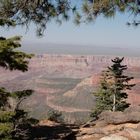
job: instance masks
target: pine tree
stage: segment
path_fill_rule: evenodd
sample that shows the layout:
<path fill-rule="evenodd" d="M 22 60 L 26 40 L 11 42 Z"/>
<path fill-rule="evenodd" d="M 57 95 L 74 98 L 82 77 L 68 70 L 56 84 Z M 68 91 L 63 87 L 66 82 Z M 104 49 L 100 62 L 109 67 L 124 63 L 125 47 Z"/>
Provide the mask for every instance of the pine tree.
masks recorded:
<path fill-rule="evenodd" d="M 0 24 L 4 26 L 6 21 L 6 25 L 23 25 L 27 26 L 32 22 L 36 27 L 36 32 L 39 36 L 43 34 L 43 32 L 46 28 L 48 23 L 53 20 L 60 24 L 61 24 L 62 20 L 68 21 L 70 13 L 71 12 L 75 13 L 73 12 L 77 9 L 71 3 L 71 1 L 67 0 L 25 0 L 1 0 L 0 3 Z M 4 21 L 4 25 L 3 23 Z"/>
<path fill-rule="evenodd" d="M 23 110 L 19 108 L 20 104 L 23 100 L 24 99 L 31 95 L 32 91 L 33 90 L 26 90 L 13 92 L 9 92 L 4 88 L 0 88 L 0 139 L 3 140 L 16 140 L 29 139 L 30 135 L 29 134 L 29 129 L 33 123 L 37 123 L 37 120 L 33 119 L 28 117 L 28 113 Z M 21 46 L 20 42 L 21 38 L 20 36 L 16 36 L 11 38 L 0 37 L 0 66 L 6 69 L 13 70 L 19 70 L 24 72 L 28 70 L 28 66 L 29 60 L 34 55 L 30 54 L 27 54 L 18 50 L 19 46 L 20 48 Z M 4 17 L 2 18 L 0 18 L 0 26 L 15 26 L 15 22 L 7 18 L 4 19 Z M 11 98 L 16 100 L 16 105 L 15 107 L 11 106 L 9 98 Z"/>
<path fill-rule="evenodd" d="M 115 15 L 119 12 L 120 13 L 130 13 L 133 17 L 134 15 L 133 21 L 126 21 L 128 22 L 127 25 L 133 25 L 138 26 L 140 23 L 139 19 L 140 11 L 140 1 L 138 0 L 85 0 L 82 6 L 82 10 L 84 14 L 82 17 L 86 20 L 83 21 L 88 22 L 95 21 L 96 18 L 102 15 L 107 18 L 111 18 L 116 16 Z M 81 21 L 81 18 L 80 19 L 77 18 L 78 21 L 79 19 L 78 23 Z M 80 15 L 82 15 L 81 13 L 80 11 Z"/>
<path fill-rule="evenodd" d="M 1 25 L 5 25 L 5 21 L 8 26 L 15 25 L 23 25 L 28 26 L 31 22 L 35 24 L 37 28 L 37 33 L 38 35 L 42 35 L 43 31 L 46 29 L 47 25 L 50 21 L 54 20 L 60 24 L 61 24 L 63 20 L 68 20 L 72 14 L 75 18 L 75 22 L 76 24 L 80 24 L 81 22 L 85 22 L 85 23 L 93 21 L 94 22 L 97 17 L 101 15 L 102 15 L 107 18 L 112 17 L 114 17 L 118 12 L 121 13 L 130 13 L 133 17 L 134 20 L 132 22 L 128 22 L 128 26 L 132 24 L 136 26 L 140 24 L 139 18 L 140 12 L 140 1 L 138 0 L 81 0 L 81 2 L 77 2 L 77 3 L 72 0 L 1 0 L 0 3 L 0 23 Z"/>
<path fill-rule="evenodd" d="M 94 93 L 94 95 L 96 98 L 96 107 L 91 114 L 91 117 L 97 117 L 99 113 L 100 114 L 103 110 L 111 110 L 111 108 L 110 104 L 112 104 L 112 102 L 110 98 L 111 94 L 110 92 L 109 85 L 107 82 L 108 76 L 108 71 L 103 71 L 101 77 L 100 81 L 100 85 L 98 91 Z"/>
<path fill-rule="evenodd" d="M 29 60 L 34 55 L 30 54 L 27 54 L 18 50 L 17 49 L 21 47 L 20 40 L 21 42 L 21 37 L 19 36 L 14 36 L 16 37 L 12 37 L 7 39 L 3 37 L 0 37 L 0 66 L 6 69 L 15 70 L 19 70 L 24 72 L 28 70 L 28 66 Z"/>
<path fill-rule="evenodd" d="M 113 61 L 112 59 L 113 65 L 110 67 L 108 67 L 110 74 L 109 76 L 110 80 L 110 85 L 111 91 L 113 94 L 113 106 L 112 111 L 122 111 L 126 108 L 130 106 L 129 105 L 125 100 L 128 96 L 126 92 L 126 90 L 131 90 L 132 87 L 136 85 L 134 84 L 129 84 L 129 81 L 133 79 L 133 77 L 131 77 L 124 75 L 124 71 L 127 70 L 127 65 L 121 65 L 121 64 L 124 59 L 125 58 L 120 58 L 116 57 Z"/>
<path fill-rule="evenodd" d="M 13 139 L 16 140 L 28 140 L 32 139 L 32 137 L 30 129 L 32 126 L 33 125 L 38 123 L 38 120 L 34 119 L 35 118 L 31 118 L 28 116 L 28 112 L 27 112 L 22 109 L 20 109 L 20 105 L 24 99 L 29 98 L 27 97 L 31 95 L 33 91 L 31 90 L 22 90 L 24 91 L 19 91 L 13 92 L 11 93 L 11 97 L 15 99 L 16 101 L 16 105 L 12 108 L 14 113 L 15 113 L 13 117 L 12 116 L 13 121 L 12 119 L 13 126 L 11 134 Z"/>
<path fill-rule="evenodd" d="M 3 88 L 1 88 L 0 91 L 0 95 L 1 99 L 0 106 L 0 139 L 3 140 L 25 140 L 25 139 L 27 140 L 31 138 L 30 129 L 32 124 L 35 124 L 39 122 L 36 119 L 28 117 L 28 113 L 25 111 L 21 109 L 20 110 L 20 105 L 23 100 L 32 94 L 32 90 L 27 90 L 12 92 L 8 92 Z M 10 102 L 9 104 L 9 99 L 12 98 L 13 98 L 17 101 L 16 102 L 15 106 L 11 106 Z"/>
<path fill-rule="evenodd" d="M 13 139 L 12 138 L 10 134 L 12 130 L 13 125 L 12 122 L 12 117 L 15 115 L 14 112 L 9 110 L 8 112 L 7 109 L 7 108 L 11 107 L 10 106 L 8 102 L 8 97 L 10 96 L 9 92 L 7 92 L 4 88 L 0 88 L 0 139 L 4 140 L 8 139 L 7 140 Z"/>
<path fill-rule="evenodd" d="M 115 111 L 123 111 L 127 108 L 128 108 L 130 104 L 126 102 L 128 95 L 126 91 L 127 90 L 131 90 L 132 87 L 136 85 L 134 84 L 129 84 L 129 81 L 133 79 L 133 77 L 126 76 L 124 73 L 125 70 L 127 70 L 127 65 L 122 65 L 121 63 L 123 62 L 124 58 L 122 58 L 116 57 L 116 58 L 112 60 L 113 64 L 112 66 L 108 67 L 109 68 L 105 71 L 103 71 L 101 80 L 99 90 L 94 94 L 96 98 L 96 106 L 91 115 L 91 116 L 95 116 L 95 117 L 99 115 L 103 110 L 109 110 L 114 112 Z"/>
<path fill-rule="evenodd" d="M 3 140 L 28 140 L 32 137 L 30 129 L 33 124 L 37 124 L 38 122 L 38 120 L 29 117 L 27 112 L 22 109 L 20 109 L 20 105 L 24 99 L 25 99 L 32 94 L 33 91 L 31 90 L 25 90 L 21 91 L 11 92 L 6 91 L 6 89 L 2 88 L 0 88 L 0 139 Z M 10 97 L 11 98 L 15 100 L 15 105 L 11 105 L 9 101 Z"/>

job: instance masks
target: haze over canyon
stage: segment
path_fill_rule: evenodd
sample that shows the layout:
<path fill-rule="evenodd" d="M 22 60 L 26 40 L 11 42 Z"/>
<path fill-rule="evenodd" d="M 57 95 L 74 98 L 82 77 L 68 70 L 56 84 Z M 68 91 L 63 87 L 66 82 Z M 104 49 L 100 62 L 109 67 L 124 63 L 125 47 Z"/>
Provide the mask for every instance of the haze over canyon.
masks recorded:
<path fill-rule="evenodd" d="M 136 46 L 131 46 L 127 45 L 123 46 L 119 45 L 106 45 L 102 46 L 86 44 L 87 45 L 83 44 L 84 45 L 68 44 L 49 43 L 41 42 L 42 43 L 36 42 L 23 42 L 22 45 L 21 49 L 24 51 L 37 54 L 42 54 L 46 53 L 51 54 L 61 54 L 82 55 L 105 55 L 126 56 L 130 56 L 139 57 L 140 48 Z"/>
<path fill-rule="evenodd" d="M 12 91 L 16 90 L 29 89 L 33 89 L 34 91 L 33 95 L 28 99 L 24 101 L 23 107 L 30 111 L 31 115 L 35 116 L 37 118 L 41 119 L 46 117 L 49 110 L 56 110 L 62 113 L 65 121 L 71 123 L 76 123 L 74 122 L 80 123 L 89 119 L 89 115 L 95 104 L 95 98 L 92 93 L 96 91 L 98 87 L 101 71 L 106 69 L 111 63 L 111 59 L 115 58 L 115 56 L 101 55 L 80 55 L 44 54 L 40 54 L 42 55 L 37 55 L 31 59 L 29 66 L 29 71 L 24 73 L 16 71 L 11 72 L 7 70 L 1 69 L 0 70 L 1 73 L 0 78 L 1 79 L 0 84 L 5 87 Z M 124 62 L 128 67 L 126 74 L 135 78 L 131 82 L 137 84 L 129 93 L 128 101 L 133 105 L 139 105 L 140 93 L 140 57 L 125 57 Z"/>

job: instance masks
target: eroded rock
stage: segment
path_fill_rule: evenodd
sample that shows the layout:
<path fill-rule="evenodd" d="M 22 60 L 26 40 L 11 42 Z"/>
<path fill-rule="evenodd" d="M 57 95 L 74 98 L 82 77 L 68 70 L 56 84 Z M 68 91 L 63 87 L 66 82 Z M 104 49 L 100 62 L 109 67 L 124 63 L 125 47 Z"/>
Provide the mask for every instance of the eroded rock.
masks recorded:
<path fill-rule="evenodd" d="M 129 140 L 129 139 L 122 136 L 121 136 L 115 134 L 111 134 L 113 135 L 106 136 L 100 139 L 101 140 Z"/>
<path fill-rule="evenodd" d="M 101 113 L 99 117 L 99 121 L 103 120 L 108 124 L 116 124 L 131 123 L 139 123 L 140 121 L 140 112 L 135 111 L 128 113 L 130 112 L 125 113 L 127 112 L 114 112 L 106 111 L 102 113 Z"/>

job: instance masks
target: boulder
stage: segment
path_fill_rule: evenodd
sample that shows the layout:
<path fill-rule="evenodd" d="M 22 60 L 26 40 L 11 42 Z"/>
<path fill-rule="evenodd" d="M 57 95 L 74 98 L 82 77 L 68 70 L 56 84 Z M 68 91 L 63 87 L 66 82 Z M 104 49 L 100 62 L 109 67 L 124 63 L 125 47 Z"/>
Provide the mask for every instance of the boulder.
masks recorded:
<path fill-rule="evenodd" d="M 128 138 L 114 134 L 110 134 L 112 135 L 106 136 L 100 139 L 101 140 L 130 140 Z"/>
<path fill-rule="evenodd" d="M 140 131 L 133 129 L 126 129 L 126 132 L 128 132 L 131 138 L 135 140 L 140 140 Z"/>
<path fill-rule="evenodd" d="M 123 112 L 116 112 L 106 111 L 102 112 L 99 116 L 99 119 L 95 121 L 90 121 L 86 124 L 81 126 L 77 135 L 76 134 L 77 138 L 76 140 L 140 140 L 140 108 L 139 106 L 137 107 L 131 107 L 127 109 Z"/>
<path fill-rule="evenodd" d="M 98 121 L 104 120 L 107 124 L 116 124 L 131 123 L 139 123 L 140 121 L 140 112 L 135 111 L 131 112 L 116 112 L 104 111 L 106 112 L 102 112 L 99 116 L 99 120 Z"/>
<path fill-rule="evenodd" d="M 139 112 L 140 114 L 140 106 L 130 106 L 129 108 L 125 109 L 124 113 L 128 113 Z"/>

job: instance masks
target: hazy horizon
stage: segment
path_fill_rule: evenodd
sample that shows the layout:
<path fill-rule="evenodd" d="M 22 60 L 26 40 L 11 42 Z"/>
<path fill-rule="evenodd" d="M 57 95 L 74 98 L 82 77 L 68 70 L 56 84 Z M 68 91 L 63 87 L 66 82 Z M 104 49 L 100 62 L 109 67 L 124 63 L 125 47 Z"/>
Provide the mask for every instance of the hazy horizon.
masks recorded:
<path fill-rule="evenodd" d="M 107 19 L 103 17 L 102 16 L 97 19 L 96 22 L 89 24 L 82 24 L 78 27 L 74 25 L 72 19 L 68 22 L 65 22 L 60 26 L 53 21 L 52 22 L 47 24 L 47 28 L 44 33 L 45 34 L 41 37 L 37 37 L 35 33 L 35 27 L 32 23 L 28 31 L 27 31 L 26 27 L 16 26 L 16 28 L 1 28 L 1 32 L 3 36 L 8 37 L 10 37 L 14 35 L 19 35 L 23 36 L 22 40 L 23 44 L 24 45 L 22 49 L 27 51 L 30 52 L 35 52 L 44 53 L 44 51 L 49 53 L 82 54 L 96 54 L 113 55 L 111 54 L 120 55 L 139 56 L 140 50 L 140 45 L 139 47 L 140 41 L 139 37 L 140 33 L 140 29 L 138 26 L 137 28 L 132 26 L 128 27 L 125 23 L 130 20 L 131 21 L 128 14 L 120 14 L 118 13 L 115 18 Z M 67 45 L 69 44 L 75 44 L 71 45 Z M 33 46 L 37 46 L 38 47 L 33 47 Z M 80 45 L 75 45 L 76 44 L 78 44 Z"/>
<path fill-rule="evenodd" d="M 117 46 L 115 47 L 107 46 L 101 47 L 103 46 L 89 45 L 81 45 L 75 44 L 77 45 L 71 44 L 64 44 L 46 43 L 22 43 L 22 45 L 21 50 L 22 50 L 29 53 L 42 54 L 48 53 L 49 54 L 63 54 L 80 55 L 109 55 L 130 56 L 139 57 L 140 48 L 132 47 L 134 48 L 126 47 Z"/>

